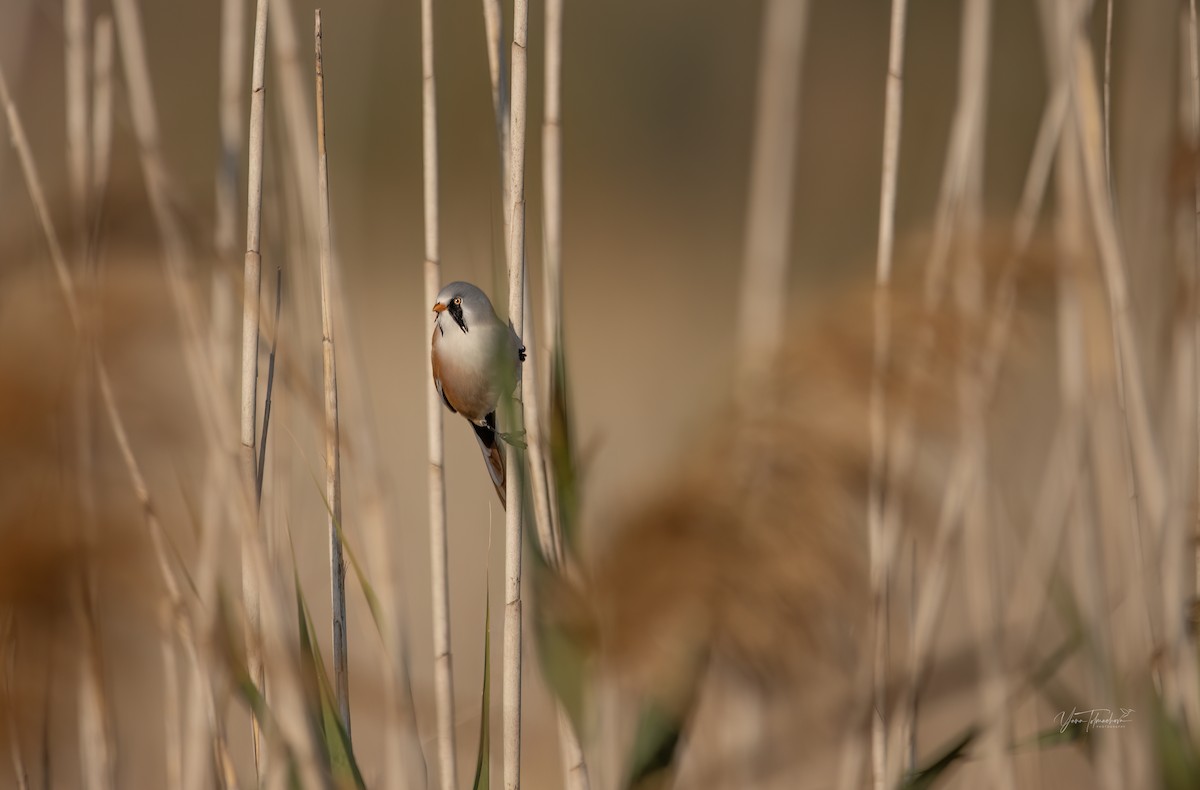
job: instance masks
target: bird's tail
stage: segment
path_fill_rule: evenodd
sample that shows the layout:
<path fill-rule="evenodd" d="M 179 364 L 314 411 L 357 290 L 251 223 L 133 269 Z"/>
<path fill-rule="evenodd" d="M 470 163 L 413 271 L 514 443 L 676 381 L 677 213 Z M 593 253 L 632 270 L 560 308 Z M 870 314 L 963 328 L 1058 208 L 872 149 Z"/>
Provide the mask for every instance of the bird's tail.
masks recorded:
<path fill-rule="evenodd" d="M 480 446 L 491 479 L 499 497 L 502 507 L 506 507 L 506 470 L 503 450 L 500 446 L 495 424 L 495 412 L 487 416 L 487 425 L 483 426 L 472 424 L 476 438 Z"/>

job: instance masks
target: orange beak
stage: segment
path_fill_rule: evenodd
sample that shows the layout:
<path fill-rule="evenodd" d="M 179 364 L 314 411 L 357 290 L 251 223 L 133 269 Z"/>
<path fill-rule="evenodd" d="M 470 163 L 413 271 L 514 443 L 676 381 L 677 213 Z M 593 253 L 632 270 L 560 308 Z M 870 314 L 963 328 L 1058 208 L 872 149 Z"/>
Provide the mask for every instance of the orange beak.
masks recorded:
<path fill-rule="evenodd" d="M 447 306 L 439 302 L 433 306 L 433 310 L 436 314 L 446 310 Z"/>

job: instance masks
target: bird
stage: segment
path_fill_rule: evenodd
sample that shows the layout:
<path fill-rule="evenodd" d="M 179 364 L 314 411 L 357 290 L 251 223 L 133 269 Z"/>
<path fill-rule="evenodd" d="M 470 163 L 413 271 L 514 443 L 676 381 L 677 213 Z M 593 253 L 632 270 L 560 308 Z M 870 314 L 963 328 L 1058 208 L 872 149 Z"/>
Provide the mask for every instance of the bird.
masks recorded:
<path fill-rule="evenodd" d="M 497 430 L 496 411 L 502 397 L 512 392 L 520 378 L 521 364 L 526 358 L 526 350 L 511 325 L 498 317 L 489 298 L 481 289 L 466 281 L 456 281 L 443 286 L 433 306 L 434 326 L 431 341 L 431 364 L 435 386 L 446 407 L 470 422 L 483 455 L 488 472 L 503 507 L 506 503 L 505 487 L 506 475 L 504 455 L 499 444 L 500 439 L 514 443 L 519 441 Z"/>

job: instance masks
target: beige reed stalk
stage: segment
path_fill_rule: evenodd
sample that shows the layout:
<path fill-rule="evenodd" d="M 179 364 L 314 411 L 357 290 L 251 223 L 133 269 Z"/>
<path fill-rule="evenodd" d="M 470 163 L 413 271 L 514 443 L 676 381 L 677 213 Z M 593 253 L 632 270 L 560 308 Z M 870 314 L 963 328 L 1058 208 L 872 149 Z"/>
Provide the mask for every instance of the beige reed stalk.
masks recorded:
<path fill-rule="evenodd" d="M 883 549 L 884 505 L 887 447 L 887 406 L 883 378 L 890 355 L 890 281 L 893 256 L 895 211 L 902 108 L 905 31 L 907 0 L 892 0 L 888 69 L 886 83 L 883 152 L 874 309 L 874 352 L 869 411 L 871 453 L 868 508 L 870 579 L 873 606 L 872 617 L 874 623 L 872 677 L 873 712 L 871 718 L 872 785 L 877 790 L 882 790 L 886 779 L 887 726 L 883 716 L 887 709 L 886 678 L 888 667 L 888 610 L 890 570 Z M 915 727 L 910 740 L 915 744 Z"/>
<path fill-rule="evenodd" d="M 91 122 L 91 171 L 89 175 L 90 203 L 98 205 L 106 190 L 110 163 L 112 127 L 112 76 L 113 54 L 113 26 L 111 17 L 105 13 L 97 18 L 94 29 L 92 106 L 93 112 Z"/>
<path fill-rule="evenodd" d="M 500 0 L 482 0 L 492 99 L 497 131 L 499 151 L 501 200 L 504 225 L 504 238 L 507 243 L 511 209 L 509 197 L 509 164 L 510 144 L 509 95 L 505 87 L 505 62 L 503 56 L 502 8 Z"/>
<path fill-rule="evenodd" d="M 553 392 L 554 363 L 562 337 L 562 159 L 561 84 L 563 0 L 547 0 L 545 10 L 544 120 L 542 137 L 544 285 L 545 335 L 543 346 L 549 366 L 546 385 L 542 389 L 546 394 L 548 404 Z M 555 485 L 550 485 L 551 525 L 559 538 L 560 553 L 565 550 Z M 554 482 L 553 461 L 547 460 L 545 469 L 549 481 Z"/>
<path fill-rule="evenodd" d="M 1113 0 L 1106 0 L 1103 78 L 1103 134 L 1104 164 L 1108 194 L 1111 200 L 1115 199 L 1112 181 L 1111 147 L 1111 81 L 1112 59 L 1112 42 L 1114 7 Z"/>
<path fill-rule="evenodd" d="M 248 141 L 246 250 L 244 256 L 240 418 L 241 472 L 251 489 L 257 491 L 256 419 L 261 271 L 261 227 L 265 109 L 265 62 L 269 1 L 257 0 L 250 88 L 249 137 Z M 254 574 L 247 570 L 243 556 L 243 596 L 247 622 L 247 657 L 251 678 L 262 694 L 267 695 L 265 670 L 261 648 L 259 600 L 261 593 L 255 582 Z M 263 725 L 255 716 L 251 724 L 256 768 L 260 781 L 266 776 L 263 749 Z"/>
<path fill-rule="evenodd" d="M 330 574 L 334 683 L 339 715 L 349 735 L 351 728 L 349 701 L 348 649 L 346 632 L 345 563 L 339 530 L 343 527 L 336 361 L 332 309 L 331 240 L 322 42 L 321 10 L 314 11 L 315 89 L 318 163 L 319 229 L 320 246 L 319 267 L 321 298 L 323 378 L 324 386 L 326 488 L 330 550 Z"/>
<path fill-rule="evenodd" d="M 554 362 L 561 338 L 562 306 L 562 230 L 561 79 L 563 0 L 545 0 L 545 23 L 544 114 L 542 134 L 544 285 L 545 319 L 543 327 L 547 380 L 554 376 Z M 566 560 L 562 525 L 557 508 L 552 461 L 541 456 L 543 444 L 531 435 L 528 442 L 531 449 L 530 464 L 535 474 L 541 477 L 547 506 L 546 523 L 554 548 L 551 561 L 561 570 Z M 580 740 L 563 708 L 558 706 L 557 713 L 560 747 L 567 790 L 588 790 L 590 782 Z M 543 428 L 542 416 L 529 399 L 529 394 L 552 393 L 550 386 L 539 390 L 536 382 L 531 382 L 526 392 L 526 425 Z M 532 343 L 527 343 L 530 358 L 537 356 Z"/>
<path fill-rule="evenodd" d="M 738 314 L 738 345 L 742 362 L 738 380 L 746 387 L 763 374 L 774 357 L 782 339 L 786 297 L 786 285 L 792 212 L 795 144 L 798 133 L 799 86 L 809 7 L 808 0 L 768 0 L 764 7 L 761 30 L 755 125 L 743 259 L 743 272 Z"/>
<path fill-rule="evenodd" d="M 506 560 L 502 706 L 503 716 L 504 790 L 518 790 L 521 778 L 522 662 L 522 602 L 521 598 L 523 503 L 523 475 L 521 455 L 518 448 L 509 443 L 507 450 L 505 541 Z M 525 263 L 525 205 L 524 182 L 527 106 L 528 0 L 515 0 L 511 56 L 509 180 L 508 198 L 511 206 L 507 252 L 508 296 L 509 319 L 518 337 L 523 333 Z M 514 398 L 520 401 L 522 388 L 518 385 Z M 509 426 L 509 430 L 516 432 L 518 426 Z"/>
<path fill-rule="evenodd" d="M 76 240 L 83 248 L 86 242 L 85 232 L 88 211 L 90 170 L 89 165 L 89 68 L 90 64 L 89 49 L 91 38 L 89 30 L 89 0 L 63 0 L 63 19 L 65 44 L 67 163 Z"/>
<path fill-rule="evenodd" d="M 225 259 L 232 259 L 236 246 L 238 195 L 238 174 L 241 151 L 241 136 L 243 125 L 242 100 L 243 55 L 245 35 L 245 0 L 221 0 L 221 28 L 219 62 L 219 125 L 220 141 L 215 190 L 215 217 L 214 240 L 218 254 Z"/>
<path fill-rule="evenodd" d="M 763 6 L 760 31 L 754 130 L 737 321 L 737 341 L 740 364 L 736 374 L 737 398 L 742 408 L 750 408 L 754 386 L 766 376 L 778 354 L 783 338 L 792 211 L 802 63 L 809 11 L 808 0 L 767 0 Z M 742 734 L 757 732 L 762 725 L 763 706 L 746 700 L 722 724 L 719 747 L 730 755 L 738 751 Z M 744 767 L 730 781 L 745 783 L 752 780 Z"/>
<path fill-rule="evenodd" d="M 427 391 L 427 419 L 429 458 L 429 501 L 435 697 L 437 713 L 438 756 L 441 790 L 457 790 L 456 750 L 450 614 L 442 404 L 434 384 L 430 367 Z M 441 286 L 439 250 L 436 89 L 434 66 L 433 0 L 421 0 L 424 214 L 425 252 L 424 275 L 425 306 L 433 306 Z"/>
<path fill-rule="evenodd" d="M 90 269 L 86 260 L 87 244 L 86 232 L 89 197 L 89 78 L 89 3 L 85 0 L 63 0 L 66 152 L 72 222 L 72 237 L 77 261 L 85 275 Z M 94 571 L 89 561 L 83 569 L 76 606 L 83 647 L 78 656 L 79 735 L 82 777 L 86 787 L 112 787 L 115 782 L 115 745 L 110 704 L 102 670 L 102 643 L 94 615 L 97 595 Z M 96 508 L 94 466 L 92 387 L 92 371 L 88 365 L 79 370 L 74 387 L 79 490 L 82 536 L 86 542 L 94 542 Z M 170 736 L 177 731 L 178 716 L 173 716 L 169 702 L 177 697 L 171 676 L 172 665 L 164 664 L 167 706 L 166 717 L 168 781 L 172 778 L 171 768 L 178 764 L 172 760 L 179 740 Z M 90 354 L 92 341 L 89 330 L 83 327 L 83 341 Z"/>
<path fill-rule="evenodd" d="M 257 0 L 250 94 L 251 98 L 249 130 L 247 177 L 248 181 L 246 247 L 244 263 L 242 352 L 240 418 L 241 458 L 244 476 L 253 483 L 257 475 L 256 450 L 256 420 L 261 270 L 261 228 L 265 110 L 265 72 L 266 42 L 269 0 Z"/>
<path fill-rule="evenodd" d="M 1200 145 L 1200 43 L 1197 30 L 1197 0 L 1189 0 L 1188 11 L 1188 54 L 1190 77 L 1192 114 L 1190 118 L 1193 145 Z M 1193 165 L 1193 185 L 1195 212 L 1194 284 L 1200 291 L 1200 160 Z M 1195 368 L 1198 378 L 1196 391 L 1200 394 L 1200 321 L 1195 324 L 1195 335 L 1194 343 L 1197 355 Z M 1200 597 L 1200 539 L 1196 539 L 1195 547 L 1195 594 Z M 1200 415 L 1197 419 L 1197 441 L 1200 445 Z M 1200 411 L 1200 401 L 1196 405 Z"/>

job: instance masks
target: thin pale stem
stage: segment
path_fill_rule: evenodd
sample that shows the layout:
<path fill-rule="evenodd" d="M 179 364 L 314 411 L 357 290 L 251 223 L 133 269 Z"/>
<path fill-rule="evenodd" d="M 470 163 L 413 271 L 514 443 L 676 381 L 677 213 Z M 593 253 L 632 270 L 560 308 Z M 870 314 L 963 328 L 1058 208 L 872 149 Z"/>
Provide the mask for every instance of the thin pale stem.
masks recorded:
<path fill-rule="evenodd" d="M 429 458 L 429 501 L 435 697 L 437 713 L 438 757 L 442 790 L 455 790 L 457 786 L 456 750 L 450 616 L 449 581 L 442 406 L 430 370 L 427 391 L 427 419 Z M 433 0 L 421 0 L 422 41 L 424 201 L 425 223 L 425 305 L 433 306 L 441 286 L 438 226 L 438 186 L 436 88 L 434 62 Z"/>
<path fill-rule="evenodd" d="M 351 730 L 349 699 L 349 680 L 345 583 L 346 566 L 339 531 L 343 528 L 337 375 L 332 308 L 331 239 L 322 42 L 321 13 L 318 8 L 314 14 L 315 82 L 317 124 L 320 268 L 325 429 L 326 493 L 329 511 L 327 523 L 330 547 L 330 571 L 334 688 L 339 713 L 348 735 Z"/>
<path fill-rule="evenodd" d="M 799 89 L 809 4 L 806 0 L 767 0 L 762 19 L 755 125 L 738 318 L 738 341 L 743 361 L 740 380 L 748 387 L 763 374 L 781 343 L 785 311 L 787 274 L 794 188 L 793 177 L 799 110 Z"/>
<path fill-rule="evenodd" d="M 249 136 L 248 144 L 246 245 L 243 270 L 243 306 L 241 368 L 240 429 L 242 474 L 256 492 L 256 507 L 258 502 L 257 467 L 255 452 L 261 270 L 261 227 L 265 106 L 265 63 L 269 0 L 257 0 L 250 87 Z M 259 599 L 261 595 L 252 573 L 243 568 L 243 597 L 247 623 L 247 658 L 252 679 L 263 694 L 267 693 L 265 668 L 261 651 Z M 252 727 L 255 762 L 260 780 L 265 777 L 263 723 L 254 717 Z"/>
<path fill-rule="evenodd" d="M 1187 41 L 1191 102 L 1190 127 L 1193 150 L 1200 146 L 1200 48 L 1196 0 L 1189 0 Z M 1197 305 L 1196 298 L 1200 298 L 1200 157 L 1193 163 L 1194 222 L 1193 279 L 1194 294 L 1193 305 Z M 1200 522 L 1192 526 L 1196 533 L 1195 546 L 1195 594 L 1200 597 Z M 1200 393 L 1200 320 L 1194 324 L 1194 346 L 1197 357 L 1194 366 L 1197 377 L 1196 391 Z M 1197 432 L 1197 443 L 1200 447 L 1200 415 L 1196 420 Z"/>
<path fill-rule="evenodd" d="M 520 450 L 509 444 L 507 451 L 505 546 L 506 571 L 502 709 L 503 718 L 504 785 L 507 790 L 518 790 L 521 779 L 522 671 L 522 601 L 521 597 L 523 501 L 523 471 Z M 527 79 L 528 0 L 515 0 L 513 37 L 511 51 L 510 123 L 508 167 L 509 185 L 507 197 L 511 207 L 508 231 L 507 263 L 509 320 L 519 337 L 523 331 L 525 263 L 525 153 L 527 118 Z M 514 398 L 522 398 L 519 385 Z"/>
<path fill-rule="evenodd" d="M 89 200 L 97 221 L 102 212 L 94 209 L 100 206 L 106 191 L 110 165 L 112 129 L 112 77 L 113 55 L 113 25 L 111 17 L 106 14 L 98 17 L 95 24 L 94 33 L 92 79 L 92 111 L 90 140 L 91 146 L 89 184 Z"/>
<path fill-rule="evenodd" d="M 215 217 L 214 240 L 219 256 L 231 259 L 235 253 L 238 200 L 237 196 L 243 122 L 242 101 L 242 85 L 244 64 L 245 18 L 246 0 L 221 0 L 221 28 L 219 62 L 219 128 L 220 142 L 215 191 Z"/>
<path fill-rule="evenodd" d="M 503 18 L 500 0 L 482 0 L 493 107 L 499 148 L 501 202 L 504 221 L 504 239 L 508 239 L 508 228 L 511 216 L 511 205 L 509 197 L 509 172 L 510 128 L 509 95 L 505 87 L 505 62 L 503 56 Z"/>
<path fill-rule="evenodd" d="M 63 17 L 65 45 L 67 161 L 76 240 L 82 250 L 86 228 L 89 198 L 89 161 L 89 69 L 91 65 L 89 51 L 91 40 L 89 33 L 89 0 L 63 0 Z"/>
<path fill-rule="evenodd" d="M 889 636 L 888 622 L 889 574 L 883 550 L 884 505 L 887 449 L 887 405 L 884 376 L 890 354 L 890 280 L 893 256 L 895 209 L 902 109 L 906 0 L 893 0 L 892 7 L 886 89 L 878 248 L 874 313 L 874 351 L 870 405 L 871 468 L 868 498 L 869 544 L 874 626 L 872 676 L 874 713 L 871 718 L 872 766 L 873 787 L 882 790 L 886 782 L 887 749 L 885 712 L 887 708 L 886 687 Z"/>

